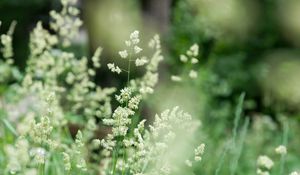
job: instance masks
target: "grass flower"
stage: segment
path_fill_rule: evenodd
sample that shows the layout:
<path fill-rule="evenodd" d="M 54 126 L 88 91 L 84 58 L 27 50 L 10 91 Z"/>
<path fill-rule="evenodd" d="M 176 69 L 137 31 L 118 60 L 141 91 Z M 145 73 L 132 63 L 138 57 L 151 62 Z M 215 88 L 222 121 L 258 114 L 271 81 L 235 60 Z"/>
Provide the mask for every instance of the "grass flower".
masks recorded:
<path fill-rule="evenodd" d="M 279 145 L 275 150 L 276 153 L 282 155 L 286 154 L 287 152 L 287 148 L 283 145 Z"/>

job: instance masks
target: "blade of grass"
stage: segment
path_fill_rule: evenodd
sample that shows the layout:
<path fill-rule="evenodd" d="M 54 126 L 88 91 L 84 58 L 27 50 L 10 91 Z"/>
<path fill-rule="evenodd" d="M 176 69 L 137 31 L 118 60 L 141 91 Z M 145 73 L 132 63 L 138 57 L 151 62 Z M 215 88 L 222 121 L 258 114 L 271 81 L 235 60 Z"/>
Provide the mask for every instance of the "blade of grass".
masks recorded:
<path fill-rule="evenodd" d="M 235 142 L 237 134 L 238 125 L 242 114 L 243 108 L 243 106 L 245 95 L 244 91 L 239 97 L 238 105 L 237 106 L 235 111 L 234 126 L 232 132 L 232 138 L 225 146 L 224 151 L 223 151 L 220 159 L 219 160 L 218 165 L 215 172 L 215 175 L 219 175 L 219 174 L 224 163 L 224 162 L 226 155 L 229 151 L 229 150 L 234 148 L 235 146 Z"/>
<path fill-rule="evenodd" d="M 3 118 L 1 118 L 1 120 L 6 127 L 10 132 L 16 136 L 18 136 L 18 135 L 15 129 L 12 125 L 7 119 Z"/>
<path fill-rule="evenodd" d="M 231 175 L 237 174 L 236 173 L 236 171 L 238 166 L 239 160 L 241 156 L 244 144 L 248 129 L 249 123 L 249 118 L 246 118 L 246 119 L 243 126 L 242 132 L 240 136 L 240 140 L 239 147 L 237 149 L 237 153 L 236 151 L 232 166 L 231 167 Z"/>

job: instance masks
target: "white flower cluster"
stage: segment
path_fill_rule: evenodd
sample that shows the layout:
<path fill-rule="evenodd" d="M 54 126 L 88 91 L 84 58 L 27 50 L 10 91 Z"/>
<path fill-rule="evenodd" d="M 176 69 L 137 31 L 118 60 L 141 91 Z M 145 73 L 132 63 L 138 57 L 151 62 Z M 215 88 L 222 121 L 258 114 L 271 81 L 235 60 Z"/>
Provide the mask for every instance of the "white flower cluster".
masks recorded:
<path fill-rule="evenodd" d="M 107 65 L 109 70 L 111 70 L 111 72 L 117 72 L 115 73 L 119 74 L 123 71 L 117 66 L 116 67 L 114 63 L 108 63 Z"/>
<path fill-rule="evenodd" d="M 58 12 L 52 10 L 50 13 L 51 18 L 52 16 L 52 21 L 50 22 L 50 26 L 53 30 L 57 32 L 58 36 L 62 39 L 62 42 L 63 46 L 69 46 L 71 43 L 71 39 L 73 39 L 77 34 L 78 36 L 78 31 L 81 25 L 82 25 L 82 21 L 78 18 L 79 13 L 80 13 L 79 9 L 75 7 L 77 0 L 62 0 L 61 2 L 63 7 L 62 7 L 62 11 Z"/>
<path fill-rule="evenodd" d="M 121 58 L 126 59 L 128 59 L 128 66 L 129 64 L 128 70 L 125 71 L 129 74 L 130 72 L 130 65 L 132 60 L 135 60 L 135 64 L 138 68 L 138 66 L 142 66 L 148 63 L 149 61 L 146 56 L 142 56 L 139 58 L 138 56 L 143 49 L 138 46 L 139 42 L 140 42 L 139 35 L 139 31 L 136 30 L 130 34 L 129 38 L 130 39 L 125 41 L 125 44 L 128 48 L 124 50 L 118 52 Z M 108 63 L 108 65 L 107 65 L 109 69 L 110 70 L 119 74 L 125 69 L 122 69 L 117 66 L 114 65 L 114 63 Z M 138 58 L 135 58 L 136 57 Z"/>
<path fill-rule="evenodd" d="M 205 148 L 205 144 L 201 143 L 203 144 L 200 144 L 196 149 L 195 147 L 194 154 L 194 161 L 197 162 L 201 161 L 202 159 L 202 155 L 204 154 Z M 188 167 L 192 167 L 193 165 L 193 161 L 192 161 L 188 159 L 185 161 L 185 163 Z"/>
<path fill-rule="evenodd" d="M 23 138 L 19 138 L 16 142 L 15 146 L 11 145 L 6 145 L 5 150 L 5 152 L 8 158 L 9 158 L 7 164 L 7 169 L 10 173 L 15 174 L 21 171 L 22 169 L 22 167 L 26 166 L 30 160 L 29 151 L 29 144 L 27 140 Z"/>
<path fill-rule="evenodd" d="M 159 63 L 163 60 L 163 56 L 161 54 L 161 49 L 160 40 L 158 35 L 156 35 L 150 40 L 149 45 L 149 47 L 155 50 L 154 54 L 149 58 L 152 58 L 148 60 L 146 56 L 142 56 L 135 59 L 135 64 L 138 68 L 138 66 L 142 66 L 146 64 L 146 71 L 143 77 L 130 80 L 130 85 L 129 85 L 133 92 L 137 92 L 141 94 L 143 96 L 153 93 L 153 89 L 156 84 L 157 84 L 158 80 L 158 75 L 157 71 Z M 109 69 L 113 72 L 120 73 L 123 71 L 127 72 L 128 77 L 129 79 L 130 72 L 130 68 L 131 60 L 134 60 L 134 55 L 136 56 L 143 50 L 137 45 L 140 41 L 139 36 L 139 32 L 135 31 L 130 34 L 129 40 L 125 41 L 125 43 L 128 48 L 125 50 L 118 52 L 121 57 L 121 58 L 128 59 L 128 70 L 122 69 L 119 67 L 114 64 L 116 63 L 108 63 L 107 65 Z M 138 98 L 133 98 L 136 99 Z"/>
<path fill-rule="evenodd" d="M 102 52 L 102 48 L 98 47 L 95 52 L 92 58 L 91 59 L 94 67 L 96 68 L 100 68 L 101 64 L 100 63 L 100 56 Z"/>
<path fill-rule="evenodd" d="M 150 48 L 154 49 L 155 51 L 153 55 L 151 56 L 149 61 L 146 67 L 146 71 L 144 75 L 141 79 L 135 79 L 137 80 L 131 82 L 131 84 L 132 88 L 139 92 L 141 95 L 145 96 L 148 94 L 152 94 L 154 90 L 153 89 L 156 84 L 157 84 L 158 80 L 158 72 L 157 72 L 159 64 L 163 59 L 163 57 L 161 54 L 161 50 L 160 39 L 158 35 L 156 35 L 150 40 L 149 44 Z M 143 58 L 142 56 L 141 60 Z M 146 61 L 147 60 L 143 61 L 146 62 Z"/>
<path fill-rule="evenodd" d="M 12 36 L 14 32 L 16 24 L 17 24 L 16 21 L 13 21 L 10 26 L 9 30 L 8 30 L 7 34 L 2 34 L 0 37 L 1 43 L 3 46 L 3 48 L 1 48 L 1 53 L 2 51 L 3 56 L 9 64 L 12 64 L 13 62 L 12 58 L 13 56 L 12 38 Z M 1 27 L 1 23 L 0 21 L 0 25 Z"/>
<path fill-rule="evenodd" d="M 269 170 L 273 167 L 274 163 L 268 156 L 262 155 L 263 156 L 259 156 L 257 161 L 257 165 L 265 168 L 269 169 Z"/>
<path fill-rule="evenodd" d="M 265 155 L 261 155 L 263 156 L 259 156 L 257 160 L 257 166 L 258 166 L 257 170 L 257 174 L 260 175 L 269 175 L 269 172 L 268 171 L 274 166 L 274 162 L 269 157 Z M 264 169 L 266 170 L 261 170 Z"/>
<path fill-rule="evenodd" d="M 142 78 L 131 79 L 127 87 L 123 88 L 120 92 L 120 94 L 116 95 L 116 99 L 120 104 L 113 113 L 111 117 L 105 118 L 103 119 L 103 123 L 109 126 L 112 126 L 112 134 L 109 134 L 105 139 L 101 140 L 101 146 L 105 149 L 101 152 L 107 158 L 103 160 L 101 164 L 108 165 L 110 161 L 110 156 L 117 154 L 116 152 L 122 144 L 126 147 L 130 147 L 135 141 L 131 139 L 127 139 L 129 130 L 129 126 L 132 121 L 131 117 L 135 114 L 135 110 L 137 110 L 140 102 L 143 96 L 150 93 L 153 93 L 153 88 L 156 84 L 158 80 L 158 75 L 157 70 L 159 63 L 163 58 L 161 55 L 160 42 L 158 35 L 157 35 L 150 41 L 152 41 L 155 52 L 150 60 L 149 60 L 144 56 L 135 59 L 136 66 L 141 66 L 147 64 L 146 68 L 146 72 Z M 129 79 L 131 60 L 134 60 L 132 56 L 138 54 L 143 50 L 137 45 L 140 41 L 139 36 L 139 31 L 135 31 L 130 34 L 129 40 L 125 42 L 127 49 L 119 52 L 119 55 L 124 59 L 128 59 L 128 70 L 124 70 L 127 72 Z M 143 129 L 143 123 L 140 123 L 138 127 L 134 129 L 134 136 L 139 138 L 141 145 L 138 147 L 142 150 L 138 155 L 144 155 L 144 150 L 142 149 L 142 134 L 138 132 Z M 112 161 L 113 166 L 121 169 L 128 168 L 130 164 L 126 160 L 125 162 L 121 159 L 115 158 L 113 159 L 118 159 Z M 109 69 L 113 72 L 121 73 L 121 69 L 113 63 L 108 64 Z"/>
<path fill-rule="evenodd" d="M 99 62 L 102 49 L 98 48 L 91 59 L 94 68 L 88 68 L 88 60 L 85 56 L 78 60 L 73 53 L 66 52 L 58 49 L 54 49 L 54 46 L 59 43 L 61 36 L 51 35 L 47 30 L 43 29 L 41 24 L 39 22 L 31 35 L 30 44 L 31 55 L 28 62 L 29 66 L 27 68 L 24 82 L 28 80 L 35 80 L 29 84 L 32 86 L 38 83 L 43 83 L 43 86 L 47 87 L 51 87 L 51 91 L 55 91 L 59 100 L 67 101 L 68 105 L 72 112 L 76 113 L 80 111 L 84 113 L 87 118 L 95 116 L 100 117 L 106 116 L 111 114 L 110 101 L 110 97 L 107 96 L 115 91 L 113 88 L 105 88 L 103 89 L 95 84 L 92 80 L 96 73 L 94 69 L 101 67 Z M 68 91 L 61 85 L 68 84 Z M 99 105 L 101 102 L 105 106 Z"/>
<path fill-rule="evenodd" d="M 123 89 L 121 89 L 120 94 L 121 95 L 116 95 L 116 99 L 119 103 L 124 104 L 122 103 L 128 102 L 131 97 L 132 91 L 130 88 L 126 87 Z"/>
<path fill-rule="evenodd" d="M 14 66 L 13 63 L 14 62 L 12 58 L 13 56 L 13 49 L 12 42 L 13 38 L 12 38 L 16 24 L 16 23 L 14 20 L 11 24 L 7 33 L 0 36 L 0 52 L 1 52 L 4 59 L 0 59 L 0 75 L 1 73 L 0 79 L 0 83 L 5 83 L 13 79 L 14 80 L 19 80 L 21 75 L 19 70 L 18 67 Z M 1 20 L 0 22 L 0 27 L 1 25 Z"/>
<path fill-rule="evenodd" d="M 75 143 L 75 147 L 73 151 L 71 152 L 75 154 L 74 156 L 76 161 L 76 166 L 77 168 L 82 170 L 83 171 L 87 171 L 87 169 L 86 162 L 84 158 L 85 156 L 83 155 L 83 151 L 82 151 L 84 147 L 85 144 L 84 143 L 82 132 L 79 130 L 76 135 Z"/>
<path fill-rule="evenodd" d="M 195 159 L 194 157 L 195 161 L 201 161 L 202 159 L 201 155 L 202 156 L 203 155 L 205 148 L 205 143 L 204 145 L 203 143 L 199 145 L 195 150 Z"/>
<path fill-rule="evenodd" d="M 46 159 L 47 157 L 47 153 L 45 149 L 41 147 L 39 147 L 31 149 L 29 154 L 33 157 L 34 157 L 35 162 L 38 164 L 45 164 Z"/>
<path fill-rule="evenodd" d="M 126 88 L 122 89 L 119 95 L 116 95 L 116 99 L 121 105 L 125 103 L 126 107 L 120 107 L 122 106 L 117 107 L 117 108 L 112 115 L 112 118 L 107 118 L 103 119 L 104 124 L 111 126 L 112 126 L 113 136 L 115 137 L 122 136 L 126 136 L 128 130 L 128 126 L 131 122 L 130 116 L 134 115 L 134 110 L 138 109 L 138 105 L 139 105 L 141 99 L 140 95 L 133 96 L 132 94 L 132 90 L 130 88 L 124 87 Z"/>
<path fill-rule="evenodd" d="M 287 154 L 287 148 L 283 145 L 279 145 L 276 149 L 275 147 L 275 152 L 278 154 L 283 155 Z"/>
<path fill-rule="evenodd" d="M 63 154 L 63 157 L 64 167 L 67 172 L 71 170 L 71 163 L 69 154 L 68 154 L 65 152 L 61 153 Z"/>
<path fill-rule="evenodd" d="M 127 50 L 122 50 L 124 51 L 119 51 L 119 53 L 120 57 L 125 59 L 126 58 L 128 57 L 128 53 Z"/>
<path fill-rule="evenodd" d="M 175 170 L 170 161 L 164 159 L 164 162 L 161 162 L 162 158 L 168 155 L 171 150 L 173 144 L 175 140 L 179 139 L 181 132 L 188 132 L 184 134 L 190 134 L 195 131 L 197 125 L 192 120 L 190 115 L 178 110 L 180 108 L 176 107 L 171 110 L 167 110 L 161 113 L 161 115 L 156 115 L 153 125 L 150 125 L 150 130 L 145 130 L 144 125 L 146 120 L 142 120 L 134 130 L 134 138 L 123 139 L 123 143 L 128 151 L 132 153 L 128 155 L 128 161 L 126 165 L 132 174 L 171 174 Z M 204 153 L 204 144 L 202 144 L 195 149 L 195 161 L 199 161 L 199 157 Z M 130 150 L 134 149 L 134 151 Z"/>
<path fill-rule="evenodd" d="M 137 58 L 135 61 L 135 65 L 138 66 L 142 66 L 148 63 L 149 62 L 147 58 L 145 57 L 140 57 L 142 58 Z"/>
<path fill-rule="evenodd" d="M 191 70 L 187 70 L 189 71 L 188 76 L 192 79 L 196 79 L 198 76 L 198 72 L 196 70 L 192 69 L 190 69 L 192 67 L 200 61 L 197 58 L 199 54 L 199 48 L 198 44 L 193 44 L 186 53 L 187 54 L 181 54 L 180 57 L 180 61 L 182 62 Z M 185 75 L 172 75 L 171 78 L 172 81 L 177 82 L 181 82 L 183 78 L 181 77 Z"/>
<path fill-rule="evenodd" d="M 3 46 L 3 48 L 1 49 L 2 55 L 3 53 L 4 58 L 11 58 L 13 56 L 12 43 L 12 37 L 8 35 L 4 34 L 2 34 L 1 37 L 1 43 Z"/>
<path fill-rule="evenodd" d="M 43 29 L 42 24 L 41 22 L 38 22 L 32 33 L 30 35 L 30 49 L 32 57 L 37 56 L 41 54 L 46 50 L 48 50 L 52 49 L 53 46 L 58 43 L 58 39 L 56 35 L 51 35 L 47 30 Z"/>

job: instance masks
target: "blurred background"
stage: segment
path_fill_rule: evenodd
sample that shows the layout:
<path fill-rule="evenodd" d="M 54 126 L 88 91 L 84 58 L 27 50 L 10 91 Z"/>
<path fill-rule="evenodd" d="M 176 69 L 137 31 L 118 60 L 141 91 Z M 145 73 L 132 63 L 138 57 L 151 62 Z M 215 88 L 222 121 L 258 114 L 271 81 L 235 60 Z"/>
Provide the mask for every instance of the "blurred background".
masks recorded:
<path fill-rule="evenodd" d="M 220 150 L 216 146 L 223 142 L 222 137 L 230 132 L 233 125 L 234 114 L 240 94 L 245 91 L 244 115 L 250 118 L 251 126 L 250 145 L 246 146 L 246 152 L 258 153 L 269 148 L 259 148 L 266 143 L 279 143 L 282 130 L 282 118 L 292 121 L 291 128 L 299 134 L 300 105 L 300 0 L 294 0 L 166 0 L 80 0 L 78 5 L 82 11 L 81 15 L 84 25 L 77 39 L 73 41 L 72 51 L 79 55 L 91 55 L 98 46 L 103 47 L 102 65 L 117 57 L 117 52 L 125 47 L 123 42 L 133 30 L 140 30 L 142 39 L 146 41 L 154 34 L 160 33 L 165 57 L 165 61 L 161 67 L 161 80 L 156 94 L 151 97 L 145 108 L 156 109 L 153 113 L 174 105 L 184 106 L 186 110 L 202 120 L 206 137 L 212 145 L 211 150 Z M 28 43 L 30 32 L 40 19 L 46 25 L 50 19 L 48 14 L 51 9 L 60 9 L 59 0 L 0 0 L 0 18 L 2 22 L 0 33 L 6 33 L 12 20 L 16 20 L 18 24 L 14 36 L 15 63 L 23 72 L 29 53 Z M 170 76 L 184 71 L 179 55 L 186 52 L 193 43 L 198 43 L 200 50 L 198 69 L 198 79 L 188 81 L 183 84 L 171 82 Z M 97 82 L 102 86 L 121 85 L 125 83 L 127 77 L 117 77 L 113 75 L 104 67 L 97 73 Z M 242 159 L 251 159 L 255 161 L 251 164 L 238 167 L 246 172 L 251 172 L 251 166 L 255 166 L 256 154 L 246 154 Z M 204 170 L 198 170 L 204 173 L 212 171 L 212 165 L 218 160 L 210 160 Z M 291 169 L 300 160 L 295 154 L 289 158 Z M 300 141 L 296 139 L 291 139 L 291 150 L 300 153 L 296 146 Z M 279 135 L 278 139 L 271 140 L 274 134 Z M 251 147 L 257 147 L 253 151 Z M 138 69 L 135 74 L 139 74 Z"/>

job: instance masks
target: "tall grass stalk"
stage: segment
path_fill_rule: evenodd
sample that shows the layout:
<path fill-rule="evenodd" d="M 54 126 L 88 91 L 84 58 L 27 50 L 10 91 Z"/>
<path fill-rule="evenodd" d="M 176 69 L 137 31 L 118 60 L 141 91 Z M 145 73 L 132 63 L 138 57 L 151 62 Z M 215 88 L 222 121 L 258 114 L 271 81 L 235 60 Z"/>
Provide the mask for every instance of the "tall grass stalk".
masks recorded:
<path fill-rule="evenodd" d="M 288 121 L 285 121 L 283 127 L 283 134 L 282 141 L 282 145 L 287 146 L 288 142 L 288 134 L 289 130 Z M 284 175 L 284 167 L 286 159 L 286 155 L 284 154 L 282 154 L 280 160 L 280 175 Z"/>
<path fill-rule="evenodd" d="M 225 146 L 224 151 L 223 151 L 220 159 L 218 163 L 218 165 L 215 171 L 215 175 L 219 175 L 220 172 L 224 163 L 224 161 L 228 152 L 232 149 L 235 148 L 237 133 L 238 126 L 242 113 L 243 109 L 243 105 L 245 96 L 245 93 L 242 93 L 239 98 L 238 104 L 236 110 L 235 109 L 234 127 L 232 131 L 232 138 Z M 247 127 L 248 129 L 248 125 L 247 123 Z M 248 122 L 249 124 L 249 121 Z"/>
<path fill-rule="evenodd" d="M 117 146 L 115 150 L 114 148 L 113 155 L 114 155 L 113 158 L 112 163 L 113 161 L 112 168 L 112 174 L 115 175 L 117 166 L 118 159 L 119 155 L 118 157 L 119 150 L 121 149 L 120 143 L 122 146 L 122 141 L 119 137 L 117 141 Z M 132 55 L 130 52 L 128 59 L 128 63 L 127 67 L 128 66 L 126 71 L 127 73 L 127 85 L 129 88 L 130 79 L 131 59 L 131 55 Z M 122 147 L 124 152 L 122 157 L 123 159 L 124 165 L 126 162 L 125 155 L 125 151 L 124 146 Z M 126 172 L 126 168 L 125 170 L 123 165 L 122 171 L 122 175 Z M 126 102 L 126 107 L 128 107 L 128 102 Z"/>
<path fill-rule="evenodd" d="M 245 122 L 244 123 L 240 138 L 240 141 L 238 149 L 237 147 L 236 150 L 235 155 L 232 166 L 231 167 L 231 175 L 237 174 L 236 173 L 237 169 L 239 160 L 242 153 L 242 152 L 244 145 L 245 139 L 247 135 L 249 124 L 249 118 L 246 118 Z"/>
<path fill-rule="evenodd" d="M 239 123 L 242 113 L 243 109 L 243 105 L 245 96 L 245 93 L 242 93 L 239 98 L 238 104 L 236 109 L 235 111 L 234 126 L 233 131 L 232 129 L 233 139 L 234 145 L 236 141 L 238 127 Z"/>

